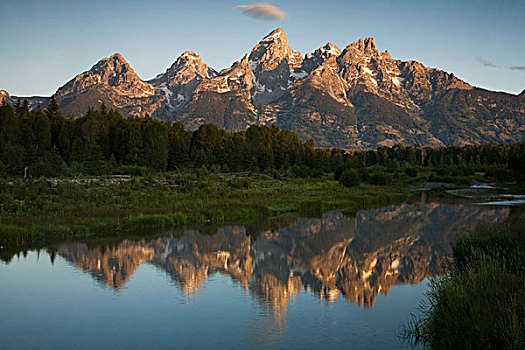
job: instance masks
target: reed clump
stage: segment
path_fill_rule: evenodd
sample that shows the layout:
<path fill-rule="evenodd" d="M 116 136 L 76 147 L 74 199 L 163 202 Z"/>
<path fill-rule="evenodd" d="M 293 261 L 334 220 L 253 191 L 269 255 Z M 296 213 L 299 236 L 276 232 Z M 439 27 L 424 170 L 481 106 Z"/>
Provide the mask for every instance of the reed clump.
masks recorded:
<path fill-rule="evenodd" d="M 475 232 L 458 237 L 453 248 L 454 259 L 445 275 L 432 280 L 430 289 L 420 307 L 421 317 L 415 317 L 403 328 L 402 337 L 415 343 L 424 343 L 436 349 L 449 349 L 453 348 L 464 349 L 525 349 L 525 208 L 518 208 L 505 223 L 483 228 Z"/>

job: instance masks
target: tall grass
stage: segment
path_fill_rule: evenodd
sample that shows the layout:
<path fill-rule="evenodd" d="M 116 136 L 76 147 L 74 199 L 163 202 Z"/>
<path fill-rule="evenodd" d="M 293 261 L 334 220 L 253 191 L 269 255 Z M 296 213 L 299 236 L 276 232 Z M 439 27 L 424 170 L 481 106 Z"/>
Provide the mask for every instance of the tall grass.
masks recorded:
<path fill-rule="evenodd" d="M 405 338 L 416 343 L 422 342 L 438 349 L 525 349 L 525 221 L 523 215 L 523 209 L 519 209 L 503 224 L 482 229 L 476 232 L 459 237 L 453 246 L 454 262 L 449 266 L 447 275 L 432 280 L 430 289 L 420 307 L 422 315 L 419 319 L 413 318 L 405 327 L 402 334 Z"/>
<path fill-rule="evenodd" d="M 329 177 L 318 179 L 300 179 L 288 178 L 283 181 L 264 175 L 251 176 L 245 175 L 232 179 L 228 176 L 210 174 L 201 176 L 195 182 L 189 181 L 182 185 L 171 185 L 165 178 L 148 179 L 137 177 L 129 181 L 114 183 L 110 178 L 84 179 L 75 180 L 63 179 L 51 184 L 42 179 L 23 185 L 20 180 L 9 182 L 0 178 L 0 246 L 24 246 L 31 242 L 46 241 L 79 235 L 107 235 L 141 229 L 164 228 L 173 226 L 230 223 L 293 213 L 318 217 L 323 211 L 350 209 L 354 211 L 376 205 L 397 202 L 408 198 L 409 192 L 406 186 L 384 186 L 362 185 L 356 188 L 347 189 Z"/>

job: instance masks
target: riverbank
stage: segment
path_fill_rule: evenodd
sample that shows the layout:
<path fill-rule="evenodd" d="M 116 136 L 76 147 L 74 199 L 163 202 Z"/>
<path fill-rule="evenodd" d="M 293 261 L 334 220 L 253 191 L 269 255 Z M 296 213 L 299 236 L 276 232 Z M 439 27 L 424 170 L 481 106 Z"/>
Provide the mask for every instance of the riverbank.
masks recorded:
<path fill-rule="evenodd" d="M 434 279 L 421 309 L 422 318 L 411 320 L 403 335 L 416 343 L 422 342 L 434 348 L 461 348 L 468 349 L 483 348 L 524 349 L 525 342 L 525 206 L 514 208 L 509 217 L 504 223 L 485 227 L 474 232 L 459 236 L 454 243 L 453 260 L 446 275 Z"/>
<path fill-rule="evenodd" d="M 114 177 L 42 179 L 25 184 L 19 181 L 4 180 L 0 182 L 1 204 L 0 215 L 0 244 L 4 249 L 29 245 L 39 242 L 93 234 L 113 235 L 140 230 L 165 228 L 173 226 L 236 223 L 290 214 L 314 216 L 330 210 L 342 210 L 350 213 L 362 209 L 399 202 L 410 197 L 409 184 L 401 181 L 385 186 L 365 184 L 350 188 L 344 187 L 328 175 L 320 178 L 291 178 L 278 179 L 264 174 L 255 175 L 244 173 L 240 174 L 208 174 L 192 178 Z"/>

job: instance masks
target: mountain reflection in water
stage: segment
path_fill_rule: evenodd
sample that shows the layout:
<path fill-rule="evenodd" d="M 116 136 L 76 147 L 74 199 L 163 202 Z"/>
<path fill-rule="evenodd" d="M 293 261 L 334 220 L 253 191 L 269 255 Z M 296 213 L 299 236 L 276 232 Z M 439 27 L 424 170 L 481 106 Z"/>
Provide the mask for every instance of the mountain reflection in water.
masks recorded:
<path fill-rule="evenodd" d="M 115 246 L 102 246 L 94 248 L 82 243 L 63 244 L 55 252 L 80 269 L 90 274 L 105 286 L 118 290 L 122 288 L 142 263 L 149 263 L 164 271 L 187 296 L 197 296 L 204 281 L 212 274 L 219 273 L 229 276 L 243 286 L 257 303 L 263 303 L 279 320 L 284 318 L 289 299 L 304 289 L 331 303 L 340 296 L 365 307 L 372 307 L 378 293 L 387 294 L 393 285 L 419 282 L 426 278 L 440 273 L 443 263 L 451 254 L 451 240 L 455 233 L 464 231 L 479 224 L 500 221 L 510 213 L 508 208 L 429 203 L 416 205 L 406 204 L 379 209 L 359 212 L 355 218 L 346 217 L 340 213 L 330 213 L 316 219 L 298 219 L 292 226 L 261 232 L 255 240 L 249 236 L 244 226 L 231 226 L 220 229 L 215 235 L 204 235 L 197 231 L 186 231 L 180 238 L 168 237 L 136 242 L 126 240 Z"/>

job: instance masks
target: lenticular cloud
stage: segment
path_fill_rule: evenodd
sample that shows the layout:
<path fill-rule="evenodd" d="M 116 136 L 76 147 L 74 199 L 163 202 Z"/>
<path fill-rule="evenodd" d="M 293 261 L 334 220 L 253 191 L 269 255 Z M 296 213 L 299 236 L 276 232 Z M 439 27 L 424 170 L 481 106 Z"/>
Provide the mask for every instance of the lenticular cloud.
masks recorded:
<path fill-rule="evenodd" d="M 284 20 L 288 15 L 277 7 L 269 4 L 261 3 L 260 4 L 248 5 L 239 5 L 234 8 L 242 10 L 244 15 L 257 19 L 270 20 Z"/>

